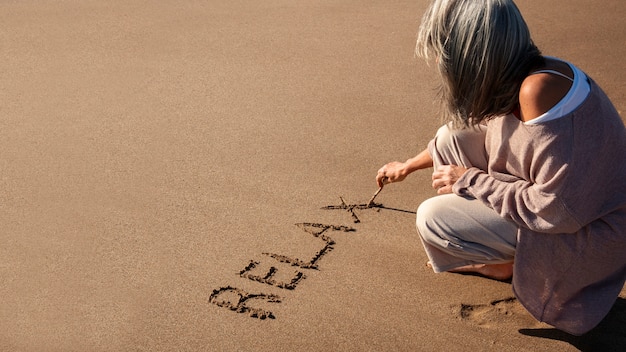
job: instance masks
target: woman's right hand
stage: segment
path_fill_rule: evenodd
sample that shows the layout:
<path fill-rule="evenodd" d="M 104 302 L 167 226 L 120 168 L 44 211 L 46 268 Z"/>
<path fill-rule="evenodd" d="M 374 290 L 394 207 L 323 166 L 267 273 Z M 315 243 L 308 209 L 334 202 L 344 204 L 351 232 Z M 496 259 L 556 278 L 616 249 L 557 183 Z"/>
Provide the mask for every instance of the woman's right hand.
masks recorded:
<path fill-rule="evenodd" d="M 425 149 L 416 156 L 403 163 L 396 161 L 388 163 L 379 169 L 376 177 L 376 181 L 379 187 L 383 187 L 385 184 L 390 183 L 403 181 L 408 175 L 415 171 L 433 166 L 433 161 L 427 149 Z"/>
<path fill-rule="evenodd" d="M 385 184 L 403 181 L 409 173 L 406 170 L 406 164 L 398 161 L 388 163 L 379 169 L 376 177 L 376 181 L 379 187 L 383 187 Z"/>

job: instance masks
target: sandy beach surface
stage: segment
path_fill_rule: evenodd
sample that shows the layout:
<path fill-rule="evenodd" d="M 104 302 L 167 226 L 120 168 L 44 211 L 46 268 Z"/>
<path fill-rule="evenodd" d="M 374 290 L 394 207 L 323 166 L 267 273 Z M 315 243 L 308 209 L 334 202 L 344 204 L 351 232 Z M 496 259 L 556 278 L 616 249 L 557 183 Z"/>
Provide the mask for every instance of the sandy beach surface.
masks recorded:
<path fill-rule="evenodd" d="M 431 273 L 414 227 L 414 211 L 422 201 L 436 194 L 430 187 L 430 170 L 419 171 L 402 183 L 386 186 L 371 209 L 322 209 L 366 203 L 377 188 L 374 179 L 377 169 L 388 161 L 409 159 L 424 147 L 438 127 L 435 70 L 413 56 L 416 31 L 427 0 L 203 1 L 0 1 L 0 327 L 0 351 L 538 351 L 625 350 L 626 289 L 601 327 L 584 337 L 571 337 L 533 319 L 514 298 L 510 284 L 472 276 Z M 564 58 L 578 65 L 603 86 L 622 115 L 626 106 L 626 3 L 622 0 L 518 0 L 519 5 L 543 54 Z"/>

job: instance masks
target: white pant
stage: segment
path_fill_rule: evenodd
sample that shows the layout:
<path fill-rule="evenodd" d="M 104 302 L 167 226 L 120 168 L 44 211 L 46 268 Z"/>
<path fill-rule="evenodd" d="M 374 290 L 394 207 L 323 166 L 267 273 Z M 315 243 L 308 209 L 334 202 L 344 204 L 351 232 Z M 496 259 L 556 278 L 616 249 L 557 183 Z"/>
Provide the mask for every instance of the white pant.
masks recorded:
<path fill-rule="evenodd" d="M 423 202 L 418 208 L 416 221 L 417 229 L 434 271 L 441 272 L 472 264 L 495 264 L 513 262 L 518 228 L 514 223 L 499 216 L 495 211 L 476 199 L 462 197 L 452 193 L 431 198 Z M 487 170 L 487 156 L 484 143 L 486 128 L 454 130 L 445 125 L 437 131 L 434 143 L 429 146 L 429 151 L 433 159 L 434 167 L 451 164 L 467 167 L 476 167 Z"/>

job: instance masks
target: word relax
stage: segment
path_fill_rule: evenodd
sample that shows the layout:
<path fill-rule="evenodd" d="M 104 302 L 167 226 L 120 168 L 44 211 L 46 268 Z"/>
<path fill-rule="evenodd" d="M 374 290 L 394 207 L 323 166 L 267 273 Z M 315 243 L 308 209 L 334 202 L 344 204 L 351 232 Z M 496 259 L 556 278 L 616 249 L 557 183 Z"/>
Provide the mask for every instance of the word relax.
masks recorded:
<path fill-rule="evenodd" d="M 247 313 L 252 317 L 260 319 L 275 318 L 274 314 L 262 306 L 267 303 L 280 303 L 282 299 L 279 295 L 261 293 L 255 294 L 230 286 L 226 286 L 214 290 L 209 298 L 209 302 L 217 306 L 229 309 L 239 313 Z M 270 253 L 262 253 L 278 262 L 303 269 L 318 270 L 318 261 L 325 255 L 334 249 L 335 241 L 326 234 L 328 231 L 355 232 L 356 229 L 345 226 L 329 225 L 317 223 L 298 223 L 297 226 L 307 233 L 322 241 L 323 247 L 307 261 L 302 260 L 288 256 Z M 240 277 L 283 289 L 294 290 L 301 281 L 305 279 L 305 274 L 297 270 L 294 275 L 280 280 L 276 266 L 271 266 L 265 272 L 261 267 L 261 262 L 251 260 L 247 266 L 238 273 Z M 354 223 L 359 223 L 360 219 L 356 215 L 355 210 L 363 210 L 373 208 L 398 210 L 400 209 L 387 208 L 382 205 L 371 201 L 367 204 L 349 204 L 341 197 L 341 205 L 332 205 L 321 208 L 329 210 L 344 210 L 351 214 Z M 261 270 L 260 276 L 253 273 Z"/>
<path fill-rule="evenodd" d="M 238 288 L 228 286 L 213 290 L 209 298 L 209 302 L 220 307 L 226 308 L 239 313 L 247 313 L 252 317 L 260 319 L 275 318 L 273 312 L 261 307 L 266 303 L 280 303 L 282 299 L 279 295 L 261 293 L 257 294 L 250 293 Z M 333 231 L 352 232 L 357 230 L 351 227 L 311 223 L 298 223 L 297 226 L 307 233 L 322 241 L 323 247 L 307 261 L 288 256 L 271 253 L 262 253 L 278 262 L 302 269 L 313 270 L 318 270 L 318 262 L 325 255 L 334 249 L 335 241 L 325 233 Z M 260 275 L 254 273 L 261 270 L 259 261 L 251 261 L 248 265 L 239 272 L 240 277 L 283 289 L 294 290 L 297 286 L 307 276 L 301 271 L 297 270 L 293 276 L 285 279 L 278 278 L 278 269 L 273 265 L 266 271 L 262 270 Z"/>

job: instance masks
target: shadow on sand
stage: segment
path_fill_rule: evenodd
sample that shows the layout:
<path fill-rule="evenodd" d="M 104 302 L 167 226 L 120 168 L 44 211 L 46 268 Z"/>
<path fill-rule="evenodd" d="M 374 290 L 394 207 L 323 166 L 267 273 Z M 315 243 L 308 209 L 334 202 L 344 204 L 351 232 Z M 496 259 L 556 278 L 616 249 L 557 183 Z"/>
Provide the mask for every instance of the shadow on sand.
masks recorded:
<path fill-rule="evenodd" d="M 520 329 L 519 332 L 524 335 L 557 340 L 567 342 L 581 351 L 626 351 L 626 299 L 619 297 L 609 313 L 601 323 L 595 328 L 586 334 L 581 336 L 577 336 L 571 335 L 556 329 Z"/>

